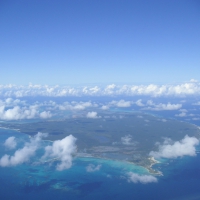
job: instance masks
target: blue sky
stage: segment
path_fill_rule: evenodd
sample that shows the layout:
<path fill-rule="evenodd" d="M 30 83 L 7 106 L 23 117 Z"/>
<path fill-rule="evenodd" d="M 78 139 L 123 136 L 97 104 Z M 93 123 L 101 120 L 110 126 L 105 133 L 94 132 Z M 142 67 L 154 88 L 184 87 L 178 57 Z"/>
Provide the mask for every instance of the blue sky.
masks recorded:
<path fill-rule="evenodd" d="M 32 1 L 28 0 L 11 1 L 0 1 L 0 69 L 1 80 L 0 84 L 26 84 L 30 83 L 39 84 L 71 84 L 94 83 L 169 83 L 186 81 L 192 78 L 200 80 L 200 5 L 199 1 L 189 0 L 156 0 L 148 1 L 120 0 L 73 0 L 57 1 L 45 0 L 41 1 L 37 0 Z"/>

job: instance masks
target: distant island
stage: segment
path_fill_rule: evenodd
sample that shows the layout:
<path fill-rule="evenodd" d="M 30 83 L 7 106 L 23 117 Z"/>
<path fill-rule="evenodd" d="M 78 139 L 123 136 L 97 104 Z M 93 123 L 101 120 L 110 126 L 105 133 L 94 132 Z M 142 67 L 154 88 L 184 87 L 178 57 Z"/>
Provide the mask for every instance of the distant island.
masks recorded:
<path fill-rule="evenodd" d="M 165 138 L 169 138 L 175 141 L 183 139 L 185 135 L 197 137 L 195 138 L 200 139 L 200 131 L 198 127 L 192 124 L 171 119 L 165 119 L 145 113 L 138 112 L 130 113 L 125 112 L 115 113 L 105 112 L 101 113 L 101 117 L 94 119 L 82 117 L 61 119 L 47 120 L 44 121 L 20 123 L 4 122 L 0 123 L 1 127 L 12 129 L 16 129 L 23 133 L 27 134 L 31 136 L 36 134 L 38 132 L 44 132 L 49 133 L 49 136 L 45 139 L 53 141 L 63 138 L 71 134 L 77 138 L 77 156 L 82 157 L 92 157 L 123 161 L 130 162 L 148 169 L 151 174 L 160 174 L 160 172 L 151 168 L 157 161 L 148 154 L 152 151 L 157 151 L 156 141 L 162 143 Z"/>

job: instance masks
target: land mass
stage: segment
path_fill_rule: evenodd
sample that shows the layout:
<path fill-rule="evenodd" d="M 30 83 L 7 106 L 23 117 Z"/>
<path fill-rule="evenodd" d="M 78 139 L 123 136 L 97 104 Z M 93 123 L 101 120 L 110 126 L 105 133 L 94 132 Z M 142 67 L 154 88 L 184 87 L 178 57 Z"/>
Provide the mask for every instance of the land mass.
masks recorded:
<path fill-rule="evenodd" d="M 171 119 L 164 119 L 151 115 L 143 113 L 121 113 L 117 115 L 109 114 L 108 113 L 104 114 L 102 113 L 100 118 L 93 119 L 80 117 L 76 118 L 59 119 L 34 122 L 30 123 L 16 123 L 6 122 L 0 123 L 0 126 L 11 129 L 16 129 L 23 133 L 33 136 L 38 132 L 45 132 L 49 133 L 48 140 L 56 140 L 61 139 L 71 134 L 78 139 L 77 140 L 78 156 L 88 157 L 89 156 L 130 162 L 147 168 L 152 173 L 157 174 L 160 173 L 152 169 L 153 164 L 158 163 L 155 159 L 149 156 L 149 152 L 157 150 L 156 142 L 162 143 L 164 138 L 170 138 L 175 141 L 183 139 L 185 135 L 193 136 L 199 139 L 200 137 L 200 131 L 198 127 L 192 124 Z"/>

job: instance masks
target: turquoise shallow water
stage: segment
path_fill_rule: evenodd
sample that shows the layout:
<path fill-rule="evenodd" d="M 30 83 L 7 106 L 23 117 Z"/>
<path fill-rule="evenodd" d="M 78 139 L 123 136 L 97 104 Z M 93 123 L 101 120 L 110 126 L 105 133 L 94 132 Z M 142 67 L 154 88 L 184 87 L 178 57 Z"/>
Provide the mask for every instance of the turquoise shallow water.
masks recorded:
<path fill-rule="evenodd" d="M 200 157 L 199 153 L 196 157 L 186 157 L 181 159 L 171 160 L 163 160 L 161 164 L 154 165 L 155 167 L 163 172 L 164 176 L 157 177 L 159 181 L 156 183 L 143 184 L 139 183 L 131 183 L 127 181 L 127 172 L 133 172 L 141 175 L 144 174 L 148 174 L 148 171 L 144 168 L 123 162 L 92 158 L 77 158 L 73 160 L 73 165 L 70 169 L 62 171 L 56 171 L 55 168 L 56 162 L 52 163 L 38 163 L 38 159 L 43 153 L 42 148 L 31 161 L 27 163 L 13 167 L 0 167 L 0 193 L 1 199 L 155 199 L 200 199 L 200 192 L 199 188 L 200 182 Z M 11 136 L 16 136 L 19 146 L 30 139 L 27 135 L 12 130 L 0 129 L 0 154 L 2 157 L 5 153 L 12 154 L 14 151 L 6 151 L 3 144 L 6 139 Z M 99 171 L 87 172 L 86 167 L 91 164 L 97 166 L 101 166 Z M 45 141 L 44 140 L 42 146 L 51 142 Z"/>

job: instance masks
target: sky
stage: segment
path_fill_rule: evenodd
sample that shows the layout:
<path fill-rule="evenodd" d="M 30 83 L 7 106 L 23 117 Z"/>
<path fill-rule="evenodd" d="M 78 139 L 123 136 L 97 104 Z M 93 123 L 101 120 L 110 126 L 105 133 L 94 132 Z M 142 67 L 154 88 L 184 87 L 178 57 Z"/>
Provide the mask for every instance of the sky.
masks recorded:
<path fill-rule="evenodd" d="M 200 80 L 200 2 L 196 0 L 143 0 L 139 1 L 131 0 L 60 0 L 56 1 L 48 0 L 17 0 L 0 0 L 0 7 L 0 84 L 10 84 L 25 85 L 30 83 L 37 84 L 48 84 L 52 85 L 59 84 L 64 85 L 77 84 L 110 83 L 174 83 L 188 81 L 192 79 Z"/>

